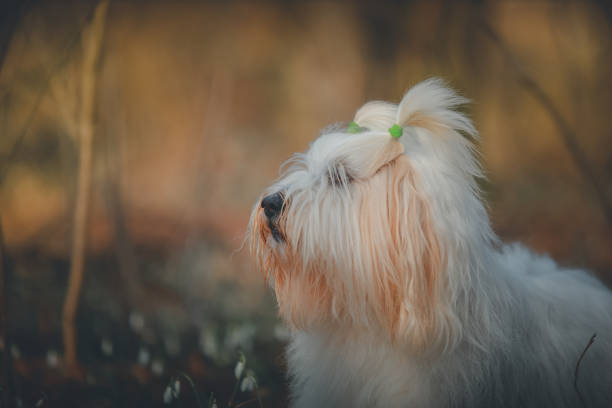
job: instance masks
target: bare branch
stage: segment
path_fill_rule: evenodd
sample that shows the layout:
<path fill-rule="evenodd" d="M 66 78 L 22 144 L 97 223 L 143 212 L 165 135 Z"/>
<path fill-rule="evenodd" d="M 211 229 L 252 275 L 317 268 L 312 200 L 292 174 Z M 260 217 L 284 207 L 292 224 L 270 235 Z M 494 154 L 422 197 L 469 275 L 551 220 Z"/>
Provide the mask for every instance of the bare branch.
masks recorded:
<path fill-rule="evenodd" d="M 10 166 L 20 149 L 26 136 L 30 133 L 35 122 L 34 120 L 42 103 L 44 98 L 52 85 L 52 79 L 61 69 L 65 65 L 72 53 L 73 48 L 77 45 L 82 33 L 83 29 L 79 28 L 77 32 L 72 35 L 64 48 L 60 53 L 61 55 L 48 72 L 44 81 L 44 85 L 36 97 L 33 104 L 32 108 L 27 116 L 23 126 L 15 138 L 15 142 L 4 160 L 0 169 L 0 184 L 2 184 Z M 80 27 L 84 27 L 93 15 L 89 12 Z"/>
<path fill-rule="evenodd" d="M 597 335 L 594 333 L 578 359 L 576 365 L 574 375 L 574 388 L 579 397 L 582 406 L 584 407 L 585 406 L 585 402 L 582 395 L 579 390 L 578 384 L 578 380 L 579 368 L 582 361 L 586 353 L 591 346 L 594 342 Z"/>
<path fill-rule="evenodd" d="M 514 70 L 518 80 L 525 89 L 534 96 L 550 115 L 557 126 L 565 146 L 568 150 L 577 168 L 587 182 L 592 188 L 595 195 L 598 200 L 608 224 L 612 229 L 612 204 L 606 192 L 606 186 L 597 176 L 586 155 L 577 142 L 577 136 L 567 121 L 556 106 L 548 94 L 539 86 L 537 82 L 526 73 L 516 56 L 510 50 L 500 37 L 484 20 L 481 20 L 480 26 L 488 37 L 498 48 L 502 53 L 505 59 Z"/>
<path fill-rule="evenodd" d="M 81 76 L 81 112 L 79 120 L 79 161 L 76 204 L 74 219 L 73 242 L 70 273 L 68 287 L 63 309 L 62 317 L 64 349 L 67 367 L 75 372 L 77 366 L 76 335 L 74 324 L 83 278 L 83 270 L 85 249 L 87 216 L 91 183 L 92 162 L 93 126 L 93 115 L 95 96 L 95 86 L 96 66 L 102 41 L 109 0 L 103 0 L 97 5 L 92 22 L 83 34 L 82 38 L 83 54 L 83 62 Z"/>

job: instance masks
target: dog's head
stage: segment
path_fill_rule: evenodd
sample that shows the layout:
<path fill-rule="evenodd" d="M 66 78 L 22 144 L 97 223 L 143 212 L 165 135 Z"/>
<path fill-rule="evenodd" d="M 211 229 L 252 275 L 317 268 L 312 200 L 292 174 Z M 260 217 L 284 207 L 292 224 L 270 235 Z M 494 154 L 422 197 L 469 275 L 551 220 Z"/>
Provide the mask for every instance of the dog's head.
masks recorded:
<path fill-rule="evenodd" d="M 327 131 L 313 142 L 307 152 L 297 154 L 288 162 L 282 177 L 263 194 L 254 206 L 249 228 L 252 251 L 275 290 L 281 316 L 292 326 L 299 329 L 326 328 L 355 329 L 381 333 L 393 344 L 399 343 L 420 349 L 434 345 L 447 346 L 461 329 L 460 316 L 456 316 L 454 304 L 461 296 L 459 277 L 450 277 L 449 264 L 468 254 L 460 254 L 462 228 L 478 201 L 473 176 L 481 174 L 471 152 L 471 143 L 459 133 L 476 134 L 467 117 L 451 109 L 465 101 L 437 80 L 429 80 L 411 88 L 399 105 L 373 101 L 359 109 L 350 127 Z M 484 215 L 477 209 L 477 218 Z"/>

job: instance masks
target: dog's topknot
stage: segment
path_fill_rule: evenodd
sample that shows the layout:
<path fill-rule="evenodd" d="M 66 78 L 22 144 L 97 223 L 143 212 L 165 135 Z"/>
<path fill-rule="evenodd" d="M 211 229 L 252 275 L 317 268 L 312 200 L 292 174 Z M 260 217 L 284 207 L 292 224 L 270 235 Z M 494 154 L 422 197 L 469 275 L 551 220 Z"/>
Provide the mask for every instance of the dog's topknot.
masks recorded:
<path fill-rule="evenodd" d="M 391 103 L 379 101 L 368 102 L 357 111 L 354 118 L 354 122 L 361 127 L 385 133 L 392 125 L 397 124 L 404 128 L 409 127 L 419 127 L 434 130 L 439 127 L 458 130 L 472 136 L 476 136 L 477 132 L 469 119 L 464 115 L 454 110 L 459 106 L 466 104 L 469 100 L 459 95 L 445 84 L 443 80 L 436 77 L 422 82 L 411 88 L 404 96 L 398 105 Z"/>

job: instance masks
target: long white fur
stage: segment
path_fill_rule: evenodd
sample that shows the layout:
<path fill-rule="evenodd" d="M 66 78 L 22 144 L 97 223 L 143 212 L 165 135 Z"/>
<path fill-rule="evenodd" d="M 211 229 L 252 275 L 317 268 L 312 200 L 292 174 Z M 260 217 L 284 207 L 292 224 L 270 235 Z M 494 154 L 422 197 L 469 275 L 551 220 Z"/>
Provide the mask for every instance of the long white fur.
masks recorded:
<path fill-rule="evenodd" d="M 588 272 L 560 267 L 546 256 L 537 255 L 518 244 L 502 245 L 492 230 L 475 179 L 484 177 L 470 139 L 478 136 L 470 120 L 454 108 L 467 102 L 438 79 L 424 81 L 408 91 L 398 105 L 375 101 L 361 107 L 353 120 L 365 130 L 353 135 L 339 129 L 322 134 L 305 154 L 295 155 L 284 174 L 265 194 L 282 191 L 286 201 L 283 221 L 278 223 L 287 241 L 277 242 L 267 231 L 258 200 L 251 219 L 252 247 L 275 288 L 281 313 L 293 329 L 287 353 L 293 407 L 581 407 L 605 407 L 612 407 L 612 294 Z M 424 287 L 422 271 L 427 265 L 423 259 L 436 254 L 435 242 L 444 263 L 427 302 L 433 310 L 420 311 L 414 301 Z M 398 196 L 387 191 L 402 160 L 406 160 L 415 178 L 403 185 Z M 397 318 L 389 329 L 382 314 L 389 312 L 389 305 L 383 295 L 399 297 Z M 581 361 L 576 391 L 574 386 L 576 362 L 594 332 L 598 336 Z M 388 236 L 397 227 L 403 253 L 395 256 Z M 391 139 L 387 129 L 397 122 L 405 133 L 398 141 Z M 427 240 L 427 219 L 431 221 L 436 241 Z M 392 206 L 394 196 L 405 208 Z"/>

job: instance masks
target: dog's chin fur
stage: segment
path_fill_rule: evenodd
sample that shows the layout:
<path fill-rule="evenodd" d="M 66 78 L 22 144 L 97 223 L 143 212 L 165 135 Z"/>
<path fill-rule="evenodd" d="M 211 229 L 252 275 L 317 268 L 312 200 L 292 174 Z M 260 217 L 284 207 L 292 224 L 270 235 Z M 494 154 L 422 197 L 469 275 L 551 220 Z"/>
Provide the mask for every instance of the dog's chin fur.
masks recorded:
<path fill-rule="evenodd" d="M 501 245 L 492 231 L 475 180 L 483 176 L 470 139 L 478 137 L 470 120 L 453 108 L 467 102 L 438 80 L 428 80 L 409 90 L 398 105 L 380 102 L 367 103 L 357 112 L 354 120 L 363 130 L 355 134 L 336 129 L 320 136 L 306 153 L 294 155 L 282 177 L 261 196 L 282 191 L 285 203 L 280 215 L 270 223 L 257 200 L 249 226 L 250 247 L 276 294 L 280 315 L 292 329 L 292 338 L 287 352 L 293 407 L 581 407 L 612 407 L 612 295 L 601 283 L 583 271 L 560 268 L 547 257 L 533 254 L 520 245 Z M 594 332 L 599 336 L 581 361 L 576 391 L 574 384 L 577 360 Z M 403 127 L 403 136 L 397 141 L 387 131 L 394 123 Z"/>

